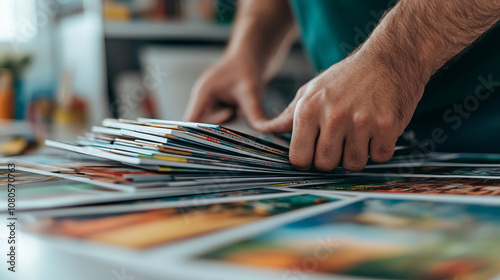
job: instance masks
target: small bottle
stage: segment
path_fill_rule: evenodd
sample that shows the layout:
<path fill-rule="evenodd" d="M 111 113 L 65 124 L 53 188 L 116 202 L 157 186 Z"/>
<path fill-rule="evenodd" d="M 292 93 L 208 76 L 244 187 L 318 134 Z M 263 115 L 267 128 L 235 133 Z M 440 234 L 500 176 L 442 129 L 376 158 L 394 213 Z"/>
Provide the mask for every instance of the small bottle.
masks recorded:
<path fill-rule="evenodd" d="M 11 70 L 7 69 L 0 69 L 0 119 L 13 119 L 14 115 L 14 105 L 15 107 L 14 99 L 13 80 L 13 76 Z"/>

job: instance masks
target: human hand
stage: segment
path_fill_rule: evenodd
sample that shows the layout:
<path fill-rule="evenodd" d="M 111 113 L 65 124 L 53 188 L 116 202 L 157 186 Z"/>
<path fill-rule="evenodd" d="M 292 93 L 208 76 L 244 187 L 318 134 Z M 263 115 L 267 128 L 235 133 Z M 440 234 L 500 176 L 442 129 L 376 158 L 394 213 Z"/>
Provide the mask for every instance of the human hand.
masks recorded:
<path fill-rule="evenodd" d="M 426 82 L 418 80 L 410 75 L 396 71 L 371 55 L 358 52 L 331 67 L 301 88 L 294 99 L 281 115 L 272 120 L 260 123 L 257 128 L 264 132 L 284 133 L 293 130 L 289 157 L 292 164 L 299 169 L 308 171 L 313 165 L 320 171 L 330 171 L 337 167 L 341 161 L 344 168 L 351 171 L 360 171 L 365 167 L 369 155 L 374 162 L 386 162 L 392 157 L 397 139 L 403 132 L 410 120 L 423 93 Z"/>
<path fill-rule="evenodd" d="M 265 114 L 262 108 L 261 101 L 264 85 L 263 79 L 258 67 L 252 59 L 247 59 L 243 56 L 234 55 L 225 57 L 215 65 L 207 70 L 198 80 L 193 89 L 190 100 L 184 119 L 188 121 L 213 123 L 218 124 L 226 122 L 236 117 L 239 112 L 243 113 L 251 125 L 255 127 L 255 124 L 267 119 Z"/>

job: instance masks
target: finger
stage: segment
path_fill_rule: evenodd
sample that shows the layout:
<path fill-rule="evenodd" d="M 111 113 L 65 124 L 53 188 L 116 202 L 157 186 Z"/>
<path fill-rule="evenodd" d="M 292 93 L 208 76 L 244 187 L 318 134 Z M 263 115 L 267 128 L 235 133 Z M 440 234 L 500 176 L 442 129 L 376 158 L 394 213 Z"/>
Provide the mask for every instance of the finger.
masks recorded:
<path fill-rule="evenodd" d="M 326 172 L 330 171 L 334 169 L 338 166 L 341 159 L 344 146 L 345 135 L 344 128 L 339 126 L 333 126 L 325 128 L 321 127 L 318 139 L 316 143 L 315 155 L 314 156 L 314 165 L 318 170 Z"/>
<path fill-rule="evenodd" d="M 195 122 L 203 122 L 208 114 L 207 112 L 210 110 L 213 105 L 213 100 L 211 100 L 210 95 L 205 92 L 201 93 L 199 92 L 192 94 L 189 102 L 183 119 L 186 121 Z"/>
<path fill-rule="evenodd" d="M 268 120 L 261 103 L 259 98 L 260 94 L 257 92 L 253 92 L 251 93 L 243 95 L 240 105 L 243 113 L 246 117 L 249 123 L 254 129 L 258 129 L 261 124 Z"/>
<path fill-rule="evenodd" d="M 295 111 L 298 100 L 297 96 L 280 115 L 271 120 L 265 122 L 259 125 L 258 130 L 269 133 L 283 133 L 292 131 Z"/>
<path fill-rule="evenodd" d="M 368 155 L 370 136 L 370 132 L 367 121 L 357 123 L 356 120 L 353 125 L 351 130 L 347 133 L 344 147 L 343 162 L 343 167 L 350 171 L 361 171 L 365 167 L 368 160 Z"/>
<path fill-rule="evenodd" d="M 309 115 L 305 115 L 298 112 L 296 117 L 294 117 L 293 130 L 290 148 L 289 157 L 291 164 L 300 170 L 309 170 L 312 165 L 314 156 L 316 140 L 319 132 L 319 129 L 316 123 L 316 120 Z"/>
<path fill-rule="evenodd" d="M 222 124 L 230 121 L 235 118 L 236 112 L 234 108 L 230 107 L 224 107 L 218 109 L 209 116 L 208 121 L 211 124 Z"/>
<path fill-rule="evenodd" d="M 370 149 L 369 151 L 371 160 L 378 163 L 388 162 L 392 157 L 394 153 L 397 140 L 397 133 L 394 133 L 394 126 L 391 121 L 387 121 L 387 123 L 379 122 L 377 129 L 377 131 L 372 138 L 370 142 Z"/>
<path fill-rule="evenodd" d="M 394 156 L 396 140 L 392 139 L 389 137 L 373 137 L 370 142 L 370 159 L 374 162 L 379 163 L 383 163 L 388 161 Z"/>

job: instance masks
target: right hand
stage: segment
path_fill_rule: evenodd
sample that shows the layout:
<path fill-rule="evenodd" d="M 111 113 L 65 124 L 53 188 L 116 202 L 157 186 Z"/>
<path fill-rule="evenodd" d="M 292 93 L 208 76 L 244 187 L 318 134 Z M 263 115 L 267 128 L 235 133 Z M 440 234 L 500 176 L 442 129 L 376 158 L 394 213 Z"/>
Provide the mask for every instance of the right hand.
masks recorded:
<path fill-rule="evenodd" d="M 246 59 L 242 56 L 234 55 L 225 57 L 215 65 L 208 69 L 199 79 L 194 86 L 184 118 L 186 121 L 219 124 L 227 122 L 235 118 L 238 114 L 242 113 L 247 119 L 251 126 L 255 128 L 258 124 L 267 119 L 261 104 L 264 88 L 264 82 L 261 72 L 255 62 L 251 59 Z"/>

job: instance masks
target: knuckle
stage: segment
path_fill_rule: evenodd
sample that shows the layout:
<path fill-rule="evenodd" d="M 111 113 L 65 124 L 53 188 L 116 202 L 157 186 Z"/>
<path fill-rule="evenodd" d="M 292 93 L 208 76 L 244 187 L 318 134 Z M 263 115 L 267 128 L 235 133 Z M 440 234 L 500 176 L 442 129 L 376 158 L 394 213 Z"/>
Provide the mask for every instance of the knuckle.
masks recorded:
<path fill-rule="evenodd" d="M 371 121 L 370 117 L 368 114 L 364 113 L 358 113 L 354 115 L 352 121 L 353 128 L 356 132 L 357 131 L 363 130 L 367 128 Z"/>
<path fill-rule="evenodd" d="M 300 97 L 304 95 L 306 93 L 307 89 L 307 85 L 308 84 L 304 85 L 298 89 L 297 94 L 297 96 L 301 96 Z"/>
<path fill-rule="evenodd" d="M 297 154 L 291 153 L 289 156 L 290 163 L 295 167 L 300 169 L 304 169 L 309 167 L 310 165 L 310 163 L 301 156 Z"/>
<path fill-rule="evenodd" d="M 386 117 L 381 117 L 377 119 L 377 127 L 378 131 L 382 133 L 386 133 L 392 131 L 396 128 L 396 122 L 394 117 L 390 116 L 384 116 Z"/>
<path fill-rule="evenodd" d="M 305 90 L 306 92 L 315 91 L 318 87 L 318 83 L 316 79 L 314 79 L 310 81 L 305 85 Z"/>
<path fill-rule="evenodd" d="M 342 124 L 346 119 L 346 114 L 345 112 L 341 110 L 338 110 L 333 113 L 329 114 L 329 115 L 326 121 L 326 125 L 329 127 L 336 127 Z"/>
<path fill-rule="evenodd" d="M 354 171 L 354 172 L 363 170 L 366 165 L 367 161 L 367 156 L 363 156 L 363 155 L 360 151 L 356 150 L 350 150 L 352 151 L 348 151 L 345 155 L 345 158 L 343 162 L 343 167 L 348 170 L 350 171 Z"/>
<path fill-rule="evenodd" d="M 388 145 L 382 145 L 378 147 L 370 154 L 372 161 L 373 161 L 377 163 L 381 163 L 389 161 L 392 157 L 394 153 L 394 148 Z"/>
<path fill-rule="evenodd" d="M 316 115 L 316 110 L 313 106 L 309 105 L 311 104 L 305 103 L 302 99 L 297 106 L 297 118 L 299 121 L 303 121 L 306 123 L 310 122 Z"/>
<path fill-rule="evenodd" d="M 325 146 L 321 145 L 321 146 L 317 147 L 316 155 L 314 161 L 314 165 L 317 169 L 321 171 L 326 172 L 330 171 L 334 169 L 338 166 L 338 158 L 336 161 L 334 158 L 334 153 L 333 155 L 332 150 L 329 146 Z"/>
<path fill-rule="evenodd" d="M 299 89 L 297 93 L 298 96 L 301 97 L 307 96 L 312 94 L 317 91 L 315 91 L 314 83 L 311 81 L 301 87 Z"/>
<path fill-rule="evenodd" d="M 331 147 L 323 142 L 324 143 L 319 142 L 316 148 L 316 152 L 317 158 L 322 159 L 327 157 L 328 156 L 332 155 L 332 151 Z"/>
<path fill-rule="evenodd" d="M 314 95 L 323 96 L 327 95 L 328 92 L 326 88 L 317 81 L 315 80 L 313 80 L 304 86 L 304 88 L 303 95 L 306 96 Z"/>

